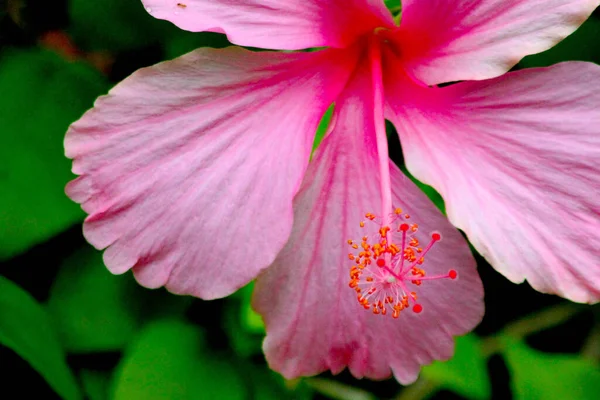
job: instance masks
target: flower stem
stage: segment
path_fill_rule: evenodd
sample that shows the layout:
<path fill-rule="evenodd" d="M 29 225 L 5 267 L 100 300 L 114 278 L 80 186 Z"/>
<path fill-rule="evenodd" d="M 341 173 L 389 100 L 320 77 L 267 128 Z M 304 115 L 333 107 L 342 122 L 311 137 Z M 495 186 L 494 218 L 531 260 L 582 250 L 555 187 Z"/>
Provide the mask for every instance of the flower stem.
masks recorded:
<path fill-rule="evenodd" d="M 491 336 L 484 338 L 482 345 L 482 352 L 486 358 L 502 350 L 502 345 L 498 339 L 501 336 L 506 335 L 514 338 L 521 339 L 533 333 L 539 332 L 561 324 L 573 317 L 576 314 L 587 309 L 585 305 L 569 303 L 565 303 L 531 314 L 511 323 L 499 332 Z"/>

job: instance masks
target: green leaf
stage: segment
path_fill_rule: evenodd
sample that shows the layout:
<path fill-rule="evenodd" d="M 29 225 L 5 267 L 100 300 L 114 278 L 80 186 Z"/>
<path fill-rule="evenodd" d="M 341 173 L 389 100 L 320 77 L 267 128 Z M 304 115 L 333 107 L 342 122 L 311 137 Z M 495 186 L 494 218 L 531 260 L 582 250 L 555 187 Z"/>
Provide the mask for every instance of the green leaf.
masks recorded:
<path fill-rule="evenodd" d="M 209 353 L 202 344 L 202 332 L 194 326 L 178 321 L 173 320 L 156 322 L 148 325 L 128 349 L 116 373 L 114 385 L 114 400 L 134 400 L 183 399 L 206 400 L 223 399 L 232 400 L 245 398 L 244 386 L 233 366 L 233 362 Z"/>
<path fill-rule="evenodd" d="M 64 194 L 64 186 L 73 176 L 70 172 L 71 162 L 64 157 L 63 139 L 68 126 L 93 104 L 93 100 L 107 89 L 107 85 L 101 76 L 85 64 L 68 62 L 52 52 L 37 50 L 20 51 L 14 50 L 4 50 L 0 62 L 0 125 L 2 132 L 2 145 L 0 149 L 0 184 L 2 191 L 0 198 L 0 259 L 6 259 L 62 231 L 82 218 L 83 214 L 78 205 L 70 201 Z"/>
<path fill-rule="evenodd" d="M 567 399 L 588 400 L 596 400 L 600 391 L 600 369 L 590 361 L 576 355 L 558 354 L 546 354 L 530 348 L 523 342 L 509 337 L 502 337 L 504 348 L 503 352 L 511 375 L 511 385 L 516 400 L 563 400 Z"/>
<path fill-rule="evenodd" d="M 4 277 L 0 276 L 0 343 L 13 350 L 36 370 L 61 397 L 67 400 L 81 399 L 81 395 L 74 377 L 65 360 L 65 355 L 47 314 L 45 310 L 25 291 Z"/>
<path fill-rule="evenodd" d="M 101 253 L 90 247 L 85 247 L 65 260 L 51 289 L 48 308 L 58 326 L 60 335 L 65 347 L 71 352 L 87 352 L 121 350 L 135 334 L 139 325 L 138 317 L 140 306 L 136 292 L 137 286 L 130 275 L 113 276 L 103 265 Z"/>
<path fill-rule="evenodd" d="M 600 20 L 592 17 L 587 20 L 578 30 L 564 40 L 545 52 L 525 57 L 519 64 L 523 67 L 543 67 L 552 65 L 559 62 L 576 60 L 581 61 L 588 61 L 600 63 L 600 46 L 598 46 L 598 41 L 600 37 Z"/>
<path fill-rule="evenodd" d="M 226 312 L 224 316 L 224 328 L 228 337 L 231 346 L 235 353 L 243 357 L 247 357 L 262 353 L 261 347 L 265 334 L 264 324 L 261 317 L 251 307 L 251 299 L 254 286 L 253 281 L 236 292 L 233 296 L 228 299 L 227 304 Z"/>
<path fill-rule="evenodd" d="M 324 137 L 327 132 L 333 114 L 334 108 L 333 103 L 326 111 L 321 120 L 318 126 L 313 143 L 311 157 L 322 141 Z"/>
<path fill-rule="evenodd" d="M 449 361 L 443 362 L 437 361 L 430 365 L 423 368 L 422 373 L 424 377 L 434 382 L 467 398 L 474 399 L 488 399 L 491 395 L 491 388 L 485 359 L 481 352 L 480 339 L 474 334 L 468 335 L 456 338 L 456 343 L 455 354 Z"/>
<path fill-rule="evenodd" d="M 108 391 L 110 380 L 110 373 L 105 371 L 83 370 L 80 373 L 80 377 L 85 394 L 87 399 L 92 400 L 109 400 Z"/>
<path fill-rule="evenodd" d="M 313 392 L 303 381 L 299 380 L 294 381 L 294 384 L 289 384 L 290 381 L 286 382 L 281 375 L 267 369 L 266 367 L 262 368 L 255 365 L 243 365 L 244 370 L 248 372 L 246 378 L 252 388 L 252 399 L 259 400 L 278 400 L 282 399 L 297 400 L 308 400 L 313 398 Z"/>
<path fill-rule="evenodd" d="M 254 282 L 252 282 L 241 289 L 240 290 L 240 313 L 239 311 L 241 325 L 245 330 L 251 333 L 263 335 L 265 334 L 265 327 L 261 316 L 252 309 L 251 303 L 254 286 Z"/>
<path fill-rule="evenodd" d="M 391 10 L 393 10 L 397 9 L 401 7 L 401 0 L 384 0 L 384 2 L 387 8 Z"/>
<path fill-rule="evenodd" d="M 274 378 L 267 375 L 267 373 L 257 373 L 256 371 L 252 371 L 252 382 L 254 394 L 253 399 L 260 400 L 269 400 L 290 399 L 290 395 L 281 384 L 278 384 Z"/>

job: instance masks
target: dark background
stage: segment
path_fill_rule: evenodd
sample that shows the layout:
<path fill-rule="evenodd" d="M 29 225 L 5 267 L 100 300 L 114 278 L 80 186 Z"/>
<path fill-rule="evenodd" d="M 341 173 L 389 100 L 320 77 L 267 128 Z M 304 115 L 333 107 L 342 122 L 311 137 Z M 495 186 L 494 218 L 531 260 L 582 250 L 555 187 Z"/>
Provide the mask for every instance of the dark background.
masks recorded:
<path fill-rule="evenodd" d="M 0 296 L 0 398 L 172 399 L 238 399 L 328 399 L 419 399 L 429 397 L 441 399 L 534 399 L 596 398 L 600 392 L 600 320 L 598 307 L 574 304 L 554 296 L 539 294 L 526 284 L 514 285 L 497 273 L 480 257 L 476 255 L 485 289 L 486 316 L 474 333 L 460 339 L 454 360 L 425 368 L 418 382 L 404 389 L 392 379 L 380 382 L 353 379 L 347 372 L 287 382 L 266 367 L 260 347 L 264 332 L 260 319 L 249 307 L 251 286 L 226 299 L 208 302 L 172 295 L 163 290 L 150 291 L 136 285 L 129 274 L 113 278 L 102 265 L 100 255 L 89 247 L 81 235 L 82 212 L 63 195 L 64 184 L 71 179 L 70 162 L 63 157 L 62 140 L 67 126 L 93 105 L 93 99 L 139 68 L 180 55 L 201 46 L 222 47 L 229 44 L 223 35 L 184 32 L 164 21 L 158 21 L 146 14 L 139 0 L 4 0 L 0 12 L 0 158 Z M 599 11 L 573 35 L 550 51 L 525 58 L 516 68 L 543 66 L 573 59 L 600 63 L 600 15 Z M 390 134 L 390 152 L 397 165 L 403 165 L 400 143 Z M 440 196 L 425 188 L 441 208 Z"/>

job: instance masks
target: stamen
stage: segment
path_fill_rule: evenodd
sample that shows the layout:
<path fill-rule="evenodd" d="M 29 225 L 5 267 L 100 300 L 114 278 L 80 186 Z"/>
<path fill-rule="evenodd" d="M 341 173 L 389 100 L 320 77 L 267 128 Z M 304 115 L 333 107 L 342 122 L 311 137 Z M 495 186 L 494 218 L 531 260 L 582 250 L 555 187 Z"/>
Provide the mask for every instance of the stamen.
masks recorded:
<path fill-rule="evenodd" d="M 435 244 L 442 239 L 441 234 L 437 232 L 432 232 L 430 241 L 425 248 L 420 248 L 420 242 L 416 235 L 419 229 L 416 223 L 407 224 L 410 214 L 404 214 L 400 208 L 395 208 L 393 212 L 384 217 L 379 217 L 372 213 L 364 214 L 367 221 L 377 224 L 378 228 L 373 236 L 373 242 L 369 241 L 369 235 L 362 236 L 360 244 L 360 251 L 349 253 L 348 258 L 353 261 L 350 271 L 350 278 L 349 287 L 355 290 L 359 304 L 366 310 L 370 310 L 375 315 L 389 315 L 393 318 L 398 318 L 403 310 L 411 308 L 413 312 L 417 314 L 423 312 L 423 306 L 417 302 L 417 293 L 409 290 L 407 285 L 421 286 L 424 281 L 440 279 L 457 279 L 458 272 L 452 269 L 445 275 L 428 276 L 424 268 L 425 258 Z M 355 251 L 359 249 L 359 244 L 350 238 L 347 242 Z M 365 228 L 365 220 L 358 223 L 361 228 Z M 385 225 L 385 220 L 389 221 L 389 225 Z"/>

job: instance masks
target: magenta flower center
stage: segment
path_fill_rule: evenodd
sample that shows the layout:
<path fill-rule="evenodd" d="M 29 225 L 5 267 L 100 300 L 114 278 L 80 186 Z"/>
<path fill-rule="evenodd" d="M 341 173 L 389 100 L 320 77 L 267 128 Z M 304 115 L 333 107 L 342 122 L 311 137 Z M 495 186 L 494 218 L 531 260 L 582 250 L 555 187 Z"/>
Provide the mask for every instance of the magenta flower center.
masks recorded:
<path fill-rule="evenodd" d="M 390 221 L 389 225 L 381 225 L 377 233 L 373 235 L 374 241 L 370 242 L 369 235 L 363 236 L 360 245 L 352 240 L 348 240 L 348 244 L 355 250 L 361 250 L 357 253 L 349 253 L 348 258 L 354 262 L 350 270 L 350 278 L 349 287 L 356 291 L 359 304 L 367 310 L 372 310 L 373 314 L 380 315 L 390 315 L 397 319 L 402 311 L 410 307 L 411 303 L 413 312 L 419 313 L 423 310 L 423 306 L 417 302 L 417 294 L 413 287 L 420 286 L 425 280 L 446 279 L 456 279 L 458 275 L 456 271 L 451 269 L 446 275 L 427 276 L 423 266 L 427 254 L 441 238 L 440 233 L 432 233 L 430 242 L 423 248 L 416 236 L 419 227 L 416 223 L 408 224 L 410 216 L 402 213 L 402 209 L 396 208 L 393 214 L 386 219 Z M 376 222 L 377 217 L 371 213 L 366 213 L 365 218 L 369 221 Z M 366 227 L 365 221 L 360 221 L 360 228 Z"/>

